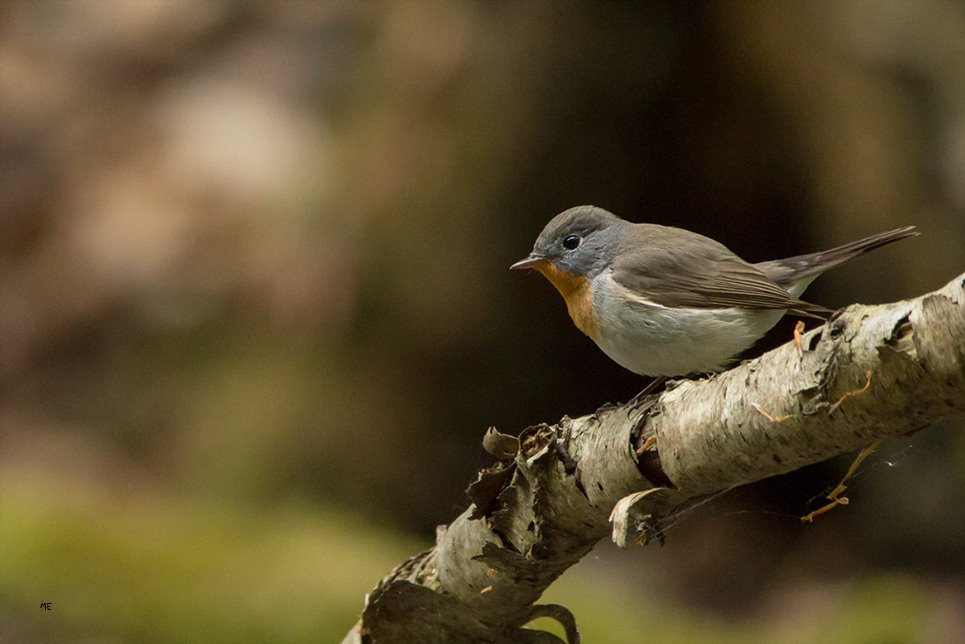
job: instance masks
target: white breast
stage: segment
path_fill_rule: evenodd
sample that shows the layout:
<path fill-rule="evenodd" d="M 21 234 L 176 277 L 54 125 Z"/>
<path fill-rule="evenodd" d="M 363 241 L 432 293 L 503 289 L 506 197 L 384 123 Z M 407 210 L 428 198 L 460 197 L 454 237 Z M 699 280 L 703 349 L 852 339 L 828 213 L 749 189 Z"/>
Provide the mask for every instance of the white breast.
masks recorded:
<path fill-rule="evenodd" d="M 607 270 L 594 279 L 592 294 L 599 327 L 597 345 L 611 358 L 622 366 L 636 373 L 651 376 L 682 376 L 687 374 L 719 371 L 741 352 L 750 347 L 780 319 L 785 310 L 711 309 L 672 309 L 643 299 L 614 281 Z"/>

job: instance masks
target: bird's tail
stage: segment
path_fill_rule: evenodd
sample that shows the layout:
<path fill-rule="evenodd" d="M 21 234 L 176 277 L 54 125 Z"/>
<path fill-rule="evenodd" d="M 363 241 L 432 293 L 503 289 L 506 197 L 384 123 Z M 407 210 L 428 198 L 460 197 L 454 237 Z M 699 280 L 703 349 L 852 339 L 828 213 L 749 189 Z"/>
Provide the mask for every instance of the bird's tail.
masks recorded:
<path fill-rule="evenodd" d="M 786 288 L 797 286 L 803 291 L 801 285 L 805 286 L 823 272 L 865 253 L 898 240 L 921 234 L 914 226 L 907 226 L 869 236 L 828 250 L 754 264 L 755 266 L 776 283 Z"/>

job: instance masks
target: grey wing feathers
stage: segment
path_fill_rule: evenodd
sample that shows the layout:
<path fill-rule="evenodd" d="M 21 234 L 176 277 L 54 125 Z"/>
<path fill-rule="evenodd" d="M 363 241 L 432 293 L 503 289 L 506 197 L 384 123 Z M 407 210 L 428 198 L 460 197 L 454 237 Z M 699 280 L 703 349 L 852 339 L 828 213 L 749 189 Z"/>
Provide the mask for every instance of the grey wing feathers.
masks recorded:
<path fill-rule="evenodd" d="M 745 262 L 722 247 L 703 247 L 700 254 L 686 254 L 660 247 L 653 249 L 627 252 L 613 264 L 613 279 L 651 302 L 670 307 L 701 308 L 717 308 L 736 307 L 760 309 L 790 309 L 798 311 L 828 312 L 826 308 L 794 298 L 755 267 Z"/>

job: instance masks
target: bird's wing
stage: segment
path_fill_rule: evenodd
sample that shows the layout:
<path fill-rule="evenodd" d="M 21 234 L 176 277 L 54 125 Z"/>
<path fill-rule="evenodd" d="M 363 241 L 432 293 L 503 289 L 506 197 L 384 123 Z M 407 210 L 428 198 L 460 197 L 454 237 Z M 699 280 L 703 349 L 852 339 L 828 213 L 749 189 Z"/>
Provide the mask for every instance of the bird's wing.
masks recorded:
<path fill-rule="evenodd" d="M 758 309 L 791 309 L 796 311 L 828 312 L 826 308 L 796 299 L 752 265 L 742 260 L 724 247 L 714 242 L 710 244 L 691 245 L 686 249 L 678 247 L 658 245 L 643 249 L 625 251 L 612 265 L 612 277 L 616 282 L 649 301 L 663 306 L 705 309 L 735 307 Z"/>

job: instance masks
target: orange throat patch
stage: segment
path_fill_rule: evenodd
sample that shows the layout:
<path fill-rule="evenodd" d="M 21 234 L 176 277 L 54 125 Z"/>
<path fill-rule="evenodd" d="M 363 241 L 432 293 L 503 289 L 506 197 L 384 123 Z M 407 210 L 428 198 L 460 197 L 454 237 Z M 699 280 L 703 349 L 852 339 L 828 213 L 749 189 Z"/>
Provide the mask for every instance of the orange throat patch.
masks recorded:
<path fill-rule="evenodd" d="M 544 275 L 559 292 L 565 300 L 570 317 L 580 330 L 593 339 L 597 338 L 598 327 L 593 312 L 591 292 L 591 283 L 587 278 L 561 269 L 551 262 L 545 262 L 534 266 L 538 271 Z"/>

